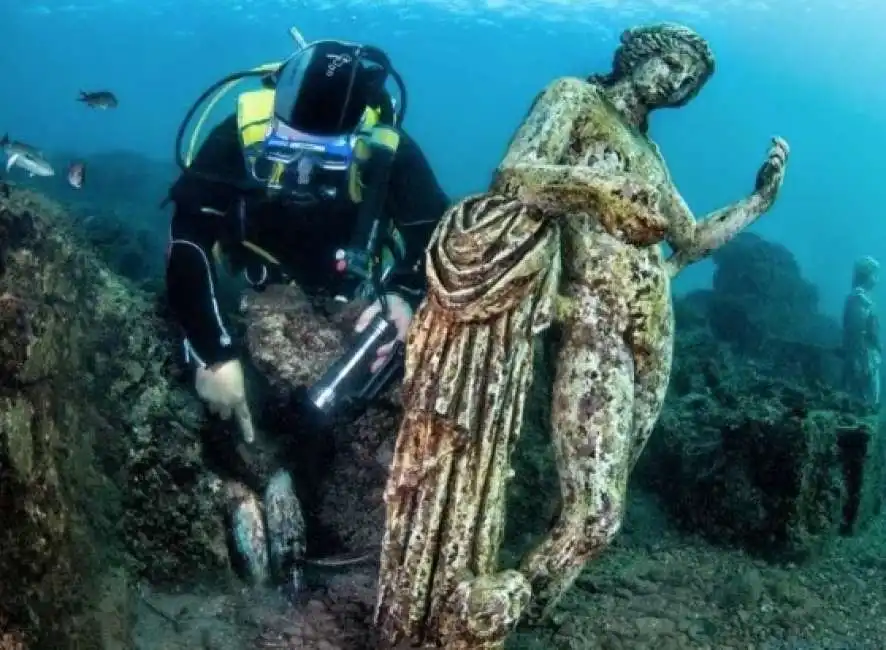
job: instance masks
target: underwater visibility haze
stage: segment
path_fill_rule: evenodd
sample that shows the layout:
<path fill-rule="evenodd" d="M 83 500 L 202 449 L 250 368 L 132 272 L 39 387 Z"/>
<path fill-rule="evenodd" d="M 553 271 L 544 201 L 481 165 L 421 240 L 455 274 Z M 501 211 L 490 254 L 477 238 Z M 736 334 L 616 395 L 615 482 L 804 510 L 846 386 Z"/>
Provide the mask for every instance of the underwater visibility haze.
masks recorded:
<path fill-rule="evenodd" d="M 886 304 L 878 266 L 886 257 L 886 187 L 880 153 L 886 150 L 886 5 L 872 0 L 321 0 L 156 0 L 34 0 L 0 7 L 1 130 L 5 160 L 0 209 L 0 650 L 228 648 L 337 649 L 430 647 L 544 649 L 874 650 L 886 648 L 886 432 L 881 428 L 879 306 Z M 373 45 L 385 52 L 406 88 L 405 130 L 421 149 L 408 164 L 397 200 L 432 211 L 477 194 L 451 212 L 429 246 L 431 302 L 397 285 L 388 329 L 367 305 L 321 308 L 294 283 L 264 284 L 270 266 L 233 263 L 245 282 L 209 268 L 217 237 L 170 221 L 173 210 L 200 200 L 204 216 L 223 212 L 182 184 L 169 207 L 161 204 L 178 176 L 174 146 L 181 121 L 202 92 L 228 74 L 287 59 L 294 51 L 293 26 L 309 42 L 330 39 Z M 609 74 L 624 30 L 661 23 L 684 25 L 706 41 L 716 62 L 711 78 L 687 105 L 652 112 L 648 132 L 695 219 L 750 195 L 766 195 L 747 227 L 723 228 L 729 241 L 683 273 L 647 250 L 668 249 L 659 216 L 647 202 L 667 180 L 637 181 L 628 165 L 582 198 L 626 221 L 603 236 L 595 279 L 557 226 L 541 227 L 577 210 L 573 194 L 545 194 L 512 159 L 531 138 L 528 114 L 553 129 L 571 86 L 547 91 L 555 80 Z M 368 371 L 406 351 L 406 388 L 366 388 L 366 412 L 310 423 L 295 405 L 339 381 L 373 339 L 397 335 Z M 250 363 L 229 377 L 223 397 L 209 372 L 229 362 L 230 334 Z M 626 120 L 610 143 L 588 143 L 572 132 L 572 153 L 643 137 Z M 221 127 L 237 106 L 234 91 L 211 112 L 202 132 Z M 630 269 L 630 299 L 607 287 L 621 266 Z M 404 254 L 421 270 L 428 235 Z M 566 168 L 540 149 L 520 161 Z M 578 176 L 557 176 L 556 191 L 582 186 Z M 327 140 L 323 140 L 325 172 L 336 168 Z M 341 323 L 358 320 L 357 344 Z M 176 244 L 200 251 L 188 263 Z M 632 152 L 648 164 L 650 148 Z"/>
<path fill-rule="evenodd" d="M 123 148 L 164 160 L 171 155 L 171 139 L 185 110 L 201 91 L 224 74 L 285 57 L 291 46 L 286 31 L 295 24 L 309 40 L 331 37 L 366 41 L 385 48 L 408 83 L 411 104 L 409 126 L 425 146 L 448 192 L 455 196 L 483 188 L 514 127 L 539 89 L 555 75 L 585 75 L 608 66 L 618 32 L 630 25 L 669 20 L 687 23 L 709 39 L 717 57 L 718 71 L 698 99 L 683 110 L 657 114 L 652 127 L 683 193 L 699 214 L 738 197 L 768 137 L 778 131 L 808 156 L 797 157 L 776 219 L 764 219 L 754 228 L 790 245 L 830 311 L 838 312 L 847 273 L 837 279 L 833 264 L 844 267 L 885 235 L 876 207 L 883 203 L 875 154 L 882 149 L 883 59 L 877 30 L 886 10 L 873 2 L 835 4 L 808 0 L 773 2 L 572 2 L 562 1 L 440 2 L 201 2 L 197 3 L 39 2 L 6 6 L 2 28 L 7 93 L 18 92 L 0 106 L 0 121 L 18 139 L 52 149 L 92 152 Z M 112 115 L 85 113 L 71 99 L 95 84 L 116 89 L 125 108 Z"/>

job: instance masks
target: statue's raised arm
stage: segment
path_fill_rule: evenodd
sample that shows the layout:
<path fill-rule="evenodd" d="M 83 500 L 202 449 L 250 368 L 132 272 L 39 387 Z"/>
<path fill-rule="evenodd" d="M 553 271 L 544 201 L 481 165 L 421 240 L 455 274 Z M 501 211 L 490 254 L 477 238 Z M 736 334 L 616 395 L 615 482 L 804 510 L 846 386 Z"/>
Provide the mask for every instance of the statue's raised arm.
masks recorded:
<path fill-rule="evenodd" d="M 789 153 L 789 147 L 786 141 L 779 137 L 773 137 L 766 159 L 758 171 L 753 192 L 747 197 L 732 204 L 709 213 L 700 222 L 696 221 L 688 207 L 676 191 L 670 196 L 668 208 L 671 224 L 667 239 L 675 252 L 668 262 L 673 276 L 687 266 L 705 257 L 722 246 L 754 222 L 771 208 L 782 185 Z"/>

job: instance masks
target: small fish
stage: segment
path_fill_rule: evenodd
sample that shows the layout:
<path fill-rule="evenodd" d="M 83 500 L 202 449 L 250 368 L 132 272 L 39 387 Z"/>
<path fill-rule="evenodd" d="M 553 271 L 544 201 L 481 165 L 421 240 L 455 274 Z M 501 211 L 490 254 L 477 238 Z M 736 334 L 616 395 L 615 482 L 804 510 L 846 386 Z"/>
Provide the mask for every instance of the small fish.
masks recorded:
<path fill-rule="evenodd" d="M 51 166 L 44 158 L 31 156 L 23 153 L 14 153 L 8 158 L 6 167 L 7 173 L 13 166 L 17 166 L 28 172 L 30 177 L 36 176 L 47 177 L 54 176 L 55 172 Z"/>
<path fill-rule="evenodd" d="M 118 100 L 112 92 L 108 91 L 100 91 L 90 92 L 80 91 L 80 97 L 76 100 L 84 103 L 89 107 L 101 109 L 118 108 Z"/>
<path fill-rule="evenodd" d="M 82 189 L 85 179 L 85 163 L 81 161 L 70 163 L 67 174 L 67 180 L 70 186 L 76 189 Z"/>

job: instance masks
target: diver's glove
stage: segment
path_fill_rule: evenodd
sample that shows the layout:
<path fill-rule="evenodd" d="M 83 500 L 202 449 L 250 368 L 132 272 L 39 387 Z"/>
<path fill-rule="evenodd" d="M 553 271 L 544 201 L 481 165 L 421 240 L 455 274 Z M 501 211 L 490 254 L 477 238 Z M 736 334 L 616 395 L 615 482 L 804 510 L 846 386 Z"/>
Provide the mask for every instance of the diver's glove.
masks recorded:
<path fill-rule="evenodd" d="M 254 442 L 255 436 L 253 421 L 246 397 L 244 373 L 240 361 L 235 359 L 210 366 L 197 368 L 195 380 L 195 388 L 198 395 L 206 404 L 209 411 L 228 421 L 233 414 L 244 440 L 248 443 Z"/>
<path fill-rule="evenodd" d="M 385 366 L 395 349 L 395 344 L 405 342 L 408 329 L 413 317 L 413 310 L 403 297 L 393 293 L 387 293 L 386 298 L 388 313 L 387 318 L 396 326 L 397 334 L 395 339 L 378 348 L 376 357 L 371 366 L 370 371 L 374 373 Z M 377 301 L 363 311 L 356 323 L 355 332 L 360 333 L 371 323 L 373 319 L 381 310 L 381 303 Z"/>

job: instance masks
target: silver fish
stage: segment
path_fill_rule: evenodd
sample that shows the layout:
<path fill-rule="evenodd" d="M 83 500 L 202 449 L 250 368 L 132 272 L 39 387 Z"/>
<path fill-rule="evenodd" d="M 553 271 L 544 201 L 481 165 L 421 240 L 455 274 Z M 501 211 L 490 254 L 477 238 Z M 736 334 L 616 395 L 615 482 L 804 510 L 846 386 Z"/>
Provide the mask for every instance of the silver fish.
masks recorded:
<path fill-rule="evenodd" d="M 86 170 L 85 167 L 85 163 L 78 161 L 79 162 L 74 162 L 69 165 L 67 175 L 68 184 L 75 189 L 82 189 L 85 181 Z"/>
<path fill-rule="evenodd" d="M 8 157 L 6 168 L 7 172 L 14 166 L 19 167 L 28 172 L 29 176 L 34 176 L 49 177 L 54 176 L 55 172 L 49 163 L 41 157 L 35 157 L 20 153 L 14 153 Z"/>

